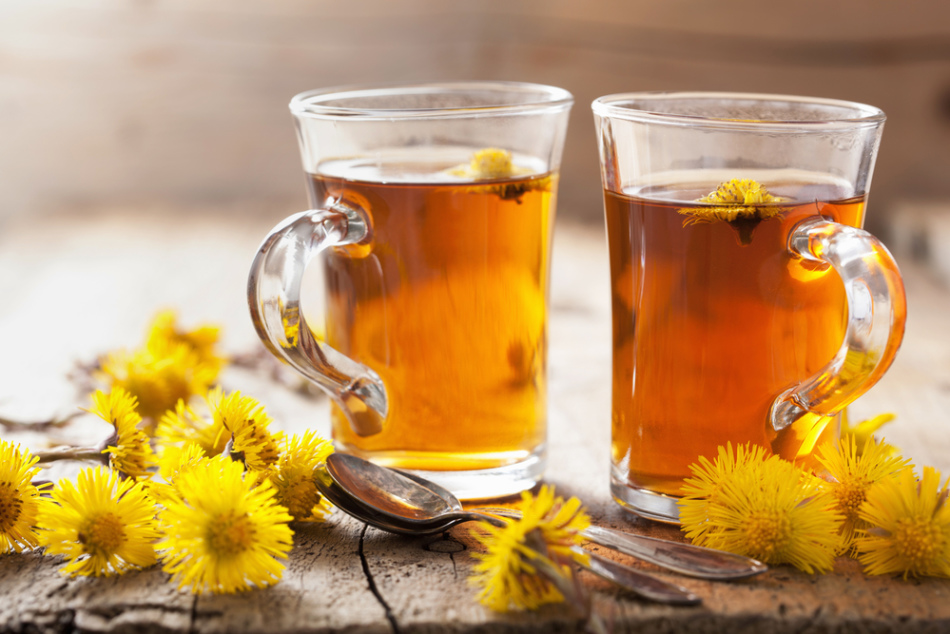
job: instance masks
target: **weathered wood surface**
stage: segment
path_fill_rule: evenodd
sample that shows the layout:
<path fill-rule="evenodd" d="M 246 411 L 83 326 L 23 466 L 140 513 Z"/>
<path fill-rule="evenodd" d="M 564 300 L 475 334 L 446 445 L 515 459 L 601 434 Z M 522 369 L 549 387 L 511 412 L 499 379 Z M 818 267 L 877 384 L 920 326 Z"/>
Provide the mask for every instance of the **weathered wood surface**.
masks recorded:
<path fill-rule="evenodd" d="M 120 211 L 39 217 L 6 225 L 0 238 L 0 414 L 34 419 L 83 405 L 64 376 L 74 362 L 112 348 L 138 345 L 144 326 L 158 307 L 177 307 L 185 325 L 210 320 L 224 325 L 226 349 L 242 352 L 256 343 L 243 300 L 246 269 L 262 235 L 287 209 L 252 219 L 248 213 L 180 216 L 159 209 L 129 215 Z M 580 631 L 584 624 L 564 607 L 555 606 L 535 614 L 495 615 L 476 604 L 467 582 L 474 545 L 464 524 L 440 536 L 412 539 L 388 535 L 338 514 L 325 525 L 299 528 L 284 579 L 273 588 L 234 596 L 194 596 L 177 591 L 157 568 L 115 579 L 65 579 L 58 574 L 59 561 L 36 553 L 0 556 L 0 632 L 381 632 Z M 744 583 L 710 583 L 655 572 L 692 589 L 705 600 L 700 608 L 675 608 L 646 604 L 585 575 L 596 608 L 614 632 L 950 632 L 950 580 L 908 581 L 863 577 L 854 561 L 840 560 L 833 574 L 811 577 L 784 566 Z M 562 493 L 582 497 L 598 524 L 677 539 L 676 530 L 632 519 L 609 501 L 608 480 L 610 322 L 605 240 L 600 230 L 563 224 L 556 239 L 550 336 L 550 460 L 547 477 Z M 910 309 L 906 342 L 890 374 L 851 409 L 856 419 L 889 410 L 899 414 L 885 434 L 910 457 L 950 474 L 950 339 L 947 334 L 950 294 L 923 269 L 905 265 Z M 327 434 L 326 401 L 305 399 L 242 371 L 229 371 L 226 386 L 258 396 L 286 430 L 311 426 Z M 98 438 L 106 429 L 93 421 L 61 434 L 65 439 Z M 22 434 L 16 437 L 36 447 L 44 441 L 38 435 Z"/>

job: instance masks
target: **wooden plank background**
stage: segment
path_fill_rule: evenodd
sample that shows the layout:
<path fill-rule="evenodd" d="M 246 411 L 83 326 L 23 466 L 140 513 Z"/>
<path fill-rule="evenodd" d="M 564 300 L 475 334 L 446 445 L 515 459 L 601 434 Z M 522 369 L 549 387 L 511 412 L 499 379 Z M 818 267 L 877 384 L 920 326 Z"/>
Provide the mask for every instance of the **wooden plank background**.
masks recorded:
<path fill-rule="evenodd" d="M 898 200 L 950 200 L 950 24 L 950 4 L 942 0 L 808 0 L 774 3 L 757 0 L 587 0 L 492 0 L 472 2 L 357 0 L 2 0 L 0 8 L 0 217 L 85 204 L 123 203 L 137 208 L 156 201 L 199 208 L 211 202 L 242 201 L 250 213 L 276 201 L 306 204 L 287 101 L 301 90 L 348 83 L 479 78 L 544 82 L 565 87 L 576 96 L 561 182 L 561 215 L 600 222 L 602 213 L 590 101 L 612 92 L 667 89 L 726 90 L 790 93 L 849 99 L 880 105 L 889 116 L 875 181 L 869 226 L 879 228 Z"/>

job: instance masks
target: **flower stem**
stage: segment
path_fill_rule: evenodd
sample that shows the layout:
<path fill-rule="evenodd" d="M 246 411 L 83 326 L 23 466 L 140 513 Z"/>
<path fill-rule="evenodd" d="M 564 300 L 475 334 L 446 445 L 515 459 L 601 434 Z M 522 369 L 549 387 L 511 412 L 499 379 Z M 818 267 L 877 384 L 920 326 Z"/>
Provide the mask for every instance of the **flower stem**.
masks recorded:
<path fill-rule="evenodd" d="M 64 427 L 70 423 L 73 419 L 83 414 L 81 410 L 62 417 L 39 421 L 18 421 L 2 417 L 0 417 L 0 426 L 13 431 L 46 431 L 50 429 L 56 429 Z"/>
<path fill-rule="evenodd" d="M 85 447 L 61 446 L 46 450 L 41 450 L 32 452 L 35 456 L 39 457 L 38 463 L 40 464 L 63 460 L 90 461 L 96 461 L 107 465 L 108 455 L 102 452 L 101 448 L 93 447 Z"/>

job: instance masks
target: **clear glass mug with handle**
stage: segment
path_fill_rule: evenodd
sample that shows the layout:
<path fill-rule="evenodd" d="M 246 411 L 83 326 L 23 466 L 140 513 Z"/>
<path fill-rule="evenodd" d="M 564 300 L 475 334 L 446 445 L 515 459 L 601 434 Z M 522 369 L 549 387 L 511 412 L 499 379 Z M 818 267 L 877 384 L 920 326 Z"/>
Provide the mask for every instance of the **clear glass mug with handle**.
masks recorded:
<path fill-rule="evenodd" d="M 592 103 L 599 137 L 611 270 L 613 330 L 611 492 L 618 504 L 644 517 L 677 523 L 677 500 L 690 466 L 702 455 L 713 460 L 720 445 L 754 443 L 793 461 L 813 466 L 817 448 L 838 438 L 838 413 L 873 385 L 890 366 L 902 339 L 906 314 L 904 290 L 897 264 L 880 241 L 861 229 L 870 182 L 885 117 L 879 109 L 857 103 L 776 95 L 712 93 L 636 93 L 605 96 Z"/>
<path fill-rule="evenodd" d="M 249 306 L 257 332 L 270 351 L 321 388 L 332 398 L 332 429 L 336 447 L 385 465 L 411 470 L 469 499 L 497 497 L 531 488 L 544 471 L 546 432 L 546 327 L 551 243 L 559 166 L 572 96 L 560 88 L 523 83 L 463 82 L 316 90 L 295 96 L 291 102 L 312 209 L 287 218 L 266 237 L 252 265 L 248 283 Z M 322 262 L 324 314 L 312 316 L 312 329 L 299 306 L 304 269 L 318 253 Z"/>

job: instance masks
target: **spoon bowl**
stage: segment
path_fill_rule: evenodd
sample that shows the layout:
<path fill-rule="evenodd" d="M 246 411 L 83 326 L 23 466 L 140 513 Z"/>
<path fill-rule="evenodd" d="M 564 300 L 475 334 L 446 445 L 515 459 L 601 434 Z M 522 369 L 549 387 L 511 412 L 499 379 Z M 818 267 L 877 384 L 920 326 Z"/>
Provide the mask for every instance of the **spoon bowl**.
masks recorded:
<path fill-rule="evenodd" d="M 348 454 L 334 453 L 327 458 L 326 468 L 333 482 L 351 497 L 387 517 L 412 525 L 429 525 L 435 523 L 443 523 L 455 513 L 463 510 L 460 502 L 451 493 L 437 485 L 402 472 L 382 467 Z"/>
<path fill-rule="evenodd" d="M 318 470 L 315 482 L 320 493 L 335 506 L 349 515 L 367 524 L 391 533 L 408 536 L 419 536 L 439 533 L 467 520 L 463 518 L 451 518 L 424 525 L 417 523 L 405 523 L 396 518 L 383 514 L 376 510 L 363 504 L 358 500 L 347 494 L 339 485 L 334 482 L 327 472 Z"/>

